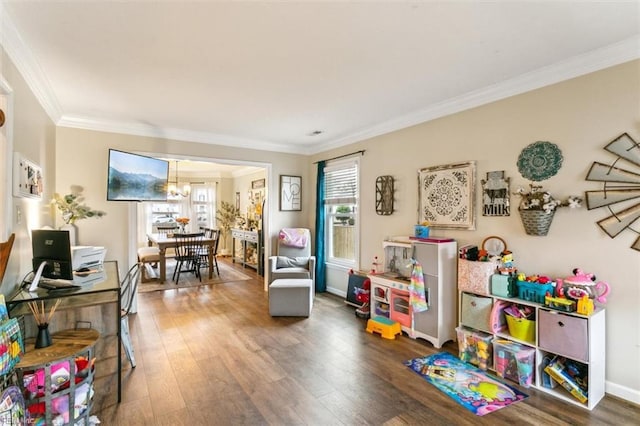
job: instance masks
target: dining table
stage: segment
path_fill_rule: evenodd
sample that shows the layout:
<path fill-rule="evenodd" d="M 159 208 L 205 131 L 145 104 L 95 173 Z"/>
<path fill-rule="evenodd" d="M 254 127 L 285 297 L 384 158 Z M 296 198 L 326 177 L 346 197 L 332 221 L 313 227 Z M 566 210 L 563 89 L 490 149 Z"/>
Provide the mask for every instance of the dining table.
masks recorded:
<path fill-rule="evenodd" d="M 160 233 L 148 233 L 147 236 L 149 246 L 157 246 L 159 250 L 159 266 L 160 278 L 159 276 L 160 283 L 164 283 L 166 280 L 166 250 L 169 248 L 175 248 L 177 244 L 174 234 Z M 216 238 L 204 237 L 201 240 L 202 245 L 208 247 L 208 268 L 209 272 L 208 276 L 209 280 L 213 278 L 214 255 L 215 255 L 214 251 Z"/>

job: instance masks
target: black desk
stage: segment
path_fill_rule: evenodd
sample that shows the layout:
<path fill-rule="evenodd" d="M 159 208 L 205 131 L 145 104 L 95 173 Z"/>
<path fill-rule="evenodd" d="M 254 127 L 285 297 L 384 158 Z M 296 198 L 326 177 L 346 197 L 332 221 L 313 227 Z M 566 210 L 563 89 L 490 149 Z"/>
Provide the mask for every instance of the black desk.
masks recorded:
<path fill-rule="evenodd" d="M 26 302 L 37 301 L 44 301 L 47 313 L 57 299 L 62 300 L 56 310 L 71 309 L 111 303 L 116 303 L 117 333 L 118 340 L 117 361 L 117 384 L 118 390 L 117 401 L 121 402 L 121 370 L 122 366 L 121 331 L 120 315 L 121 311 L 120 278 L 116 261 L 104 262 L 102 270 L 86 277 L 75 277 L 74 281 L 82 286 L 71 290 L 61 290 L 51 291 L 39 288 L 34 293 L 22 290 L 8 298 L 6 302 L 10 317 L 32 315 Z"/>

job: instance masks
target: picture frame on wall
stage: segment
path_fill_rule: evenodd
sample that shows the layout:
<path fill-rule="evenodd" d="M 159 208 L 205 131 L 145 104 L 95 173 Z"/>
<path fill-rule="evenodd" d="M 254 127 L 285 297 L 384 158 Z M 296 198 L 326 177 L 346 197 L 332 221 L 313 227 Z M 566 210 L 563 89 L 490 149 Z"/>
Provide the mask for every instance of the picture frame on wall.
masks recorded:
<path fill-rule="evenodd" d="M 21 154 L 16 152 L 14 156 L 13 196 L 20 197 L 37 199 L 41 199 L 44 191 L 44 181 L 41 167 L 28 159 Z"/>
<path fill-rule="evenodd" d="M 252 181 L 251 188 L 252 189 L 258 189 L 265 188 L 266 181 L 263 177 L 263 179 L 260 179 Z"/>
<path fill-rule="evenodd" d="M 475 230 L 475 206 L 476 162 L 471 160 L 466 162 L 449 164 L 423 168 L 418 171 L 418 223 L 428 222 L 430 227 L 445 229 L 454 229 Z"/>
<path fill-rule="evenodd" d="M 280 211 L 301 211 L 301 176 L 280 175 L 279 207 Z"/>

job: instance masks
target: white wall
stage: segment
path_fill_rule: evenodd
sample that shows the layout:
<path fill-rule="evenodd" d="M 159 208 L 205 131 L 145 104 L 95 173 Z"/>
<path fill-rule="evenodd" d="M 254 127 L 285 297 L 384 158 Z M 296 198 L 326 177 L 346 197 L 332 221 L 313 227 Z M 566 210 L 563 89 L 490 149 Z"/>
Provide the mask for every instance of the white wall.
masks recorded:
<path fill-rule="evenodd" d="M 42 168 L 44 179 L 44 192 L 42 201 L 26 198 L 12 197 L 12 182 L 3 178 L 0 182 L 3 187 L 2 207 L 4 220 L 0 225 L 1 229 L 0 237 L 4 242 L 11 233 L 16 233 L 16 238 L 10 256 L 8 267 L 1 288 L 2 294 L 7 294 L 31 267 L 31 249 L 30 230 L 52 224 L 51 211 L 47 205 L 54 192 L 55 184 L 55 163 L 52 158 L 55 147 L 55 126 L 39 103 L 26 83 L 4 51 L 0 49 L 0 74 L 4 82 L 7 104 L 5 112 L 6 120 L 2 130 L 7 138 L 0 147 L 3 152 L 1 167 L 3 177 L 12 175 L 14 152 L 18 152 Z"/>
<path fill-rule="evenodd" d="M 554 142 L 562 151 L 565 160 L 559 173 L 542 184 L 557 196 L 584 195 L 585 191 L 602 189 L 601 183 L 584 181 L 593 161 L 609 164 L 616 159 L 602 148 L 624 131 L 640 143 L 640 60 L 615 67 L 423 124 L 404 129 L 312 157 L 308 160 L 314 176 L 312 162 L 365 148 L 361 161 L 361 266 L 366 269 L 375 255 L 382 256 L 382 241 L 387 236 L 412 234 L 417 217 L 417 171 L 425 167 L 470 160 L 477 161 L 477 209 L 480 209 L 480 180 L 490 171 L 503 170 L 512 181 L 512 190 L 529 183 L 519 174 L 516 163 L 519 154 L 525 146 L 539 140 Z M 480 244 L 486 236 L 497 235 L 505 239 L 519 269 L 528 274 L 540 273 L 556 277 L 567 277 L 576 266 L 610 283 L 612 289 L 607 305 L 607 390 L 640 403 L 640 252 L 628 248 L 639 235 L 628 230 L 611 240 L 595 223 L 608 215 L 606 209 L 588 210 L 584 208 L 577 211 L 562 208 L 558 211 L 547 237 L 526 236 L 517 211 L 509 217 L 484 217 L 478 210 L 476 231 L 433 230 L 434 235 L 455 238 L 459 244 Z M 392 216 L 378 216 L 375 212 L 375 178 L 381 175 L 393 175 L 396 184 L 395 211 Z M 346 279 L 341 283 L 326 283 L 329 288 L 346 288 Z M 638 173 L 640 169 L 620 162 Z M 511 203 L 518 203 L 514 195 Z"/>

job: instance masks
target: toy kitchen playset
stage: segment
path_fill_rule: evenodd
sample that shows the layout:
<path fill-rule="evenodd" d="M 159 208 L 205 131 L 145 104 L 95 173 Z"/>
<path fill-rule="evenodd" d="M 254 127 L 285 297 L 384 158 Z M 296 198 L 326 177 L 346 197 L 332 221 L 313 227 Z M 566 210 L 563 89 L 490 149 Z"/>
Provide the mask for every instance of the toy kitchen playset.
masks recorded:
<path fill-rule="evenodd" d="M 383 242 L 384 255 L 383 262 L 383 271 L 367 275 L 371 281 L 370 300 L 371 318 L 381 316 L 400 323 L 403 331 L 411 338 L 421 338 L 430 342 L 436 348 L 440 348 L 445 342 L 456 338 L 456 291 L 457 243 L 451 239 L 400 237 L 395 237 Z M 429 309 L 419 312 L 413 312 L 410 301 L 409 290 L 410 280 L 413 267 L 412 258 L 422 267 L 425 289 L 425 298 Z"/>

